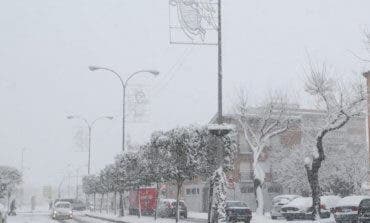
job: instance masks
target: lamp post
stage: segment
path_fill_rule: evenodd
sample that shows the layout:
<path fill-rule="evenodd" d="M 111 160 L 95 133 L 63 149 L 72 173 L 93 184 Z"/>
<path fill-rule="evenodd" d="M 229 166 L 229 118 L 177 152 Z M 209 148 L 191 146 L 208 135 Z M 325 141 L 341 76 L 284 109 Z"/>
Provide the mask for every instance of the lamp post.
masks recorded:
<path fill-rule="evenodd" d="M 24 167 L 24 154 L 27 149 L 26 148 L 22 148 L 21 153 L 21 171 L 23 175 Z"/>
<path fill-rule="evenodd" d="M 82 120 L 87 126 L 88 128 L 88 173 L 90 176 L 91 164 L 91 134 L 93 126 L 95 125 L 97 121 L 104 119 L 108 119 L 111 120 L 114 118 L 111 116 L 102 116 L 96 119 L 90 123 L 87 119 L 79 116 L 67 116 L 67 119 L 78 119 Z"/>
<path fill-rule="evenodd" d="M 125 109 L 126 105 L 126 91 L 128 82 L 135 76 L 138 74 L 143 73 L 148 73 L 154 75 L 152 76 L 156 76 L 159 75 L 159 71 L 153 70 L 140 70 L 135 72 L 130 75 L 124 80 L 119 73 L 109 68 L 103 67 L 93 66 L 89 66 L 89 70 L 91 71 L 102 70 L 108 71 L 115 75 L 117 77 L 118 77 L 122 86 L 123 93 L 122 98 L 123 101 L 122 106 L 122 150 L 125 151 L 125 117 L 126 113 Z"/>

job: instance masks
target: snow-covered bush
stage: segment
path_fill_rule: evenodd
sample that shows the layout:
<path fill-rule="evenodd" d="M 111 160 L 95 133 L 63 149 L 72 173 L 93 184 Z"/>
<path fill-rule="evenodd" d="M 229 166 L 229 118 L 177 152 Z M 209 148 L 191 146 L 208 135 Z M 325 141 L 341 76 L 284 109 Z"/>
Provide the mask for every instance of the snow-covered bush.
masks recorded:
<path fill-rule="evenodd" d="M 0 166 L 0 198 L 5 197 L 9 200 L 13 196 L 17 189 L 17 187 L 22 181 L 22 175 L 20 171 L 19 171 L 15 168 L 7 166 Z"/>

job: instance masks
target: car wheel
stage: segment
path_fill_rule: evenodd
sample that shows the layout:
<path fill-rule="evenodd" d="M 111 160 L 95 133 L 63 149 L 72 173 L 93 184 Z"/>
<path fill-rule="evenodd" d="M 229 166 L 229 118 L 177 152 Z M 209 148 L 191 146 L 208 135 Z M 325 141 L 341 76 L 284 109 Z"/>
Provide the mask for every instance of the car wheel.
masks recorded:
<path fill-rule="evenodd" d="M 278 218 L 275 216 L 271 216 L 271 219 L 276 220 Z"/>

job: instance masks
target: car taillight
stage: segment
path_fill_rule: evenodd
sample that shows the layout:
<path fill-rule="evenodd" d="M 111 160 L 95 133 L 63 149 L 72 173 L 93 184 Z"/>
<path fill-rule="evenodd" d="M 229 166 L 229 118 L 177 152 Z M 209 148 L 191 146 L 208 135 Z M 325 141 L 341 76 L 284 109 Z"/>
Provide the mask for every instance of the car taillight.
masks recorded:
<path fill-rule="evenodd" d="M 337 212 L 342 212 L 342 209 L 338 207 L 337 208 L 336 207 L 334 211 Z"/>
<path fill-rule="evenodd" d="M 251 214 L 251 210 L 249 209 L 247 209 L 246 212 L 249 216 Z"/>
<path fill-rule="evenodd" d="M 171 203 L 168 203 L 167 206 L 169 209 L 172 209 L 173 207 Z"/>
<path fill-rule="evenodd" d="M 359 211 L 359 208 L 357 207 L 352 207 L 351 210 L 354 211 Z"/>
<path fill-rule="evenodd" d="M 325 205 L 321 204 L 320 207 L 322 209 L 326 209 Z"/>

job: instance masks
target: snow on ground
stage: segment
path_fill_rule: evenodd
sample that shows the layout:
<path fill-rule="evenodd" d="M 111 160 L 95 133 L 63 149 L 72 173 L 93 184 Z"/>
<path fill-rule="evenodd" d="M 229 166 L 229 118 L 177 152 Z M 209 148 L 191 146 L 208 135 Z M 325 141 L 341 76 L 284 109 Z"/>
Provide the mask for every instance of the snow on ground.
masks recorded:
<path fill-rule="evenodd" d="M 8 223 L 56 223 L 59 221 L 52 220 L 49 215 L 50 214 L 44 213 L 32 213 L 34 214 L 28 213 L 24 213 L 26 214 L 19 214 L 16 216 L 9 216 L 8 219 Z"/>
<path fill-rule="evenodd" d="M 208 213 L 192 212 L 188 212 L 188 217 L 190 218 L 203 219 L 207 219 L 208 215 Z"/>
<path fill-rule="evenodd" d="M 117 220 L 119 220 L 131 223 L 155 223 L 153 222 L 160 223 L 174 223 L 175 221 L 174 219 L 166 218 L 159 218 L 155 222 L 154 217 L 150 216 L 142 216 L 140 219 L 139 217 L 130 215 L 122 217 L 117 217 L 110 215 L 102 213 L 88 213 L 88 214 L 101 217 L 106 218 Z M 203 213 L 189 212 L 189 219 L 180 219 L 180 223 L 201 223 L 206 222 L 207 217 L 207 213 Z M 254 213 L 252 218 L 251 223 L 287 223 L 287 221 L 283 219 L 277 220 L 272 220 L 268 215 L 264 216 L 259 216 Z M 334 217 L 329 219 L 325 219 L 318 221 L 308 221 L 310 220 L 305 221 L 299 220 L 301 221 L 289 221 L 289 223 L 335 223 Z"/>

